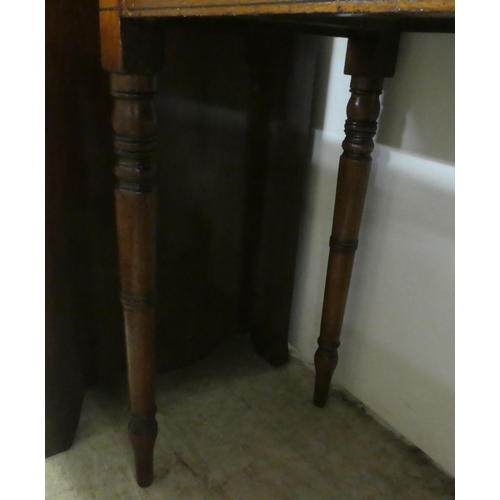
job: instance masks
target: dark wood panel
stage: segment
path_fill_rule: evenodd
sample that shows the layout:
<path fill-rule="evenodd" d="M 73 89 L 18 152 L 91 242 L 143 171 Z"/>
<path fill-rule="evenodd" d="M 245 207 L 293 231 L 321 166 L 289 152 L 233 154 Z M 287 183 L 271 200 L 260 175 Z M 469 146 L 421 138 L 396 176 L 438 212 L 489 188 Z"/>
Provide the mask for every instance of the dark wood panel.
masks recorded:
<path fill-rule="evenodd" d="M 91 347 L 89 331 L 91 283 L 88 279 L 90 264 L 87 241 L 87 221 L 86 210 L 89 193 L 87 187 L 88 144 L 81 140 L 94 125 L 100 125 L 91 120 L 90 110 L 98 106 L 93 89 L 99 80 L 98 49 L 97 1 L 81 0 L 77 2 L 66 0 L 46 2 L 46 249 L 46 356 L 45 360 L 46 398 L 46 454 L 50 455 L 68 448 L 71 444 L 78 421 L 86 379 L 91 378 L 89 362 Z"/>

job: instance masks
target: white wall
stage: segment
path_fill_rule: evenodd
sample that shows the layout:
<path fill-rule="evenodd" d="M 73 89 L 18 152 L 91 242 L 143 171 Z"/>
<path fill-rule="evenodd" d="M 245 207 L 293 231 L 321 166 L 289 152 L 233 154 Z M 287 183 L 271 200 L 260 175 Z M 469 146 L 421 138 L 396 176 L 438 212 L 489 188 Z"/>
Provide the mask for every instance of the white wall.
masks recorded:
<path fill-rule="evenodd" d="M 395 429 L 420 448 L 449 473 L 454 473 L 454 93 L 454 35 L 408 34 L 403 37 L 395 78 L 387 81 L 376 144 L 372 174 L 366 204 L 339 352 L 340 359 L 333 381 L 343 386 Z M 345 108 L 349 95 L 349 78 L 342 73 L 347 41 L 341 39 L 325 40 L 319 74 L 319 95 L 316 112 L 316 133 L 313 166 L 299 249 L 290 336 L 290 342 L 305 362 L 312 363 L 319 329 L 338 163 L 345 119 Z M 325 90 L 322 98 L 321 81 Z"/>

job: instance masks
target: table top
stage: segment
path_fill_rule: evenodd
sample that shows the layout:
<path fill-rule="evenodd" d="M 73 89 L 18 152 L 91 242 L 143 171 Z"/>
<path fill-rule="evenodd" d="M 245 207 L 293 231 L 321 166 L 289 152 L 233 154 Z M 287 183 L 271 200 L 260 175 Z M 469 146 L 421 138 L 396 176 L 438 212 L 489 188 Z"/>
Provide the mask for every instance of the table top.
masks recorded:
<path fill-rule="evenodd" d="M 455 0 L 100 0 L 100 9 L 118 11 L 121 17 L 164 17 L 207 16 L 231 16 L 269 14 L 331 14 L 335 15 L 352 14 L 404 14 L 433 15 L 454 14 L 455 8 Z"/>

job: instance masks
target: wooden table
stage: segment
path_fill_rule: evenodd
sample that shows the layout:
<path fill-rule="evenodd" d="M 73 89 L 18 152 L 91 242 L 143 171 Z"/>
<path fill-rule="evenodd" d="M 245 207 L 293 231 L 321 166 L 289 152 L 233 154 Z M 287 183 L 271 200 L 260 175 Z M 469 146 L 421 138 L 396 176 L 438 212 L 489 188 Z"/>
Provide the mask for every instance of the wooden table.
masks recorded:
<path fill-rule="evenodd" d="M 110 73 L 111 94 L 114 100 L 113 118 L 114 146 L 117 157 L 115 171 L 117 182 L 115 193 L 121 284 L 121 300 L 124 310 L 131 412 L 129 434 L 134 450 L 138 485 L 145 487 L 153 482 L 153 452 L 157 431 L 154 385 L 155 271 L 155 172 L 156 122 L 153 101 L 155 93 L 155 74 L 162 70 L 164 30 L 173 22 L 206 22 L 231 24 L 242 29 L 251 24 L 266 23 L 277 29 L 349 37 L 344 73 L 351 76 L 351 96 L 347 106 L 346 134 L 340 161 L 322 317 L 315 362 L 316 376 L 313 401 L 318 407 L 325 405 L 333 372 L 337 364 L 339 341 L 370 170 L 373 149 L 384 79 L 393 76 L 396 65 L 400 34 L 405 31 L 454 32 L 454 0 L 333 0 L 327 1 L 291 0 L 100 0 L 101 59 L 103 68 Z"/>

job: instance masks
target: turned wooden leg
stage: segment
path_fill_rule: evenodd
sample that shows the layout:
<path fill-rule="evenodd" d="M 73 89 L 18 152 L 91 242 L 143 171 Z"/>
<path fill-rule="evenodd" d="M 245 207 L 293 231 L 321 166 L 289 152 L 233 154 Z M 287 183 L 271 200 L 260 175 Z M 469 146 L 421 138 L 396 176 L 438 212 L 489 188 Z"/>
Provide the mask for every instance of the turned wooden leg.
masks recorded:
<path fill-rule="evenodd" d="M 155 80 L 152 76 L 111 73 L 111 94 L 114 99 L 113 120 L 114 146 L 118 159 L 115 171 L 117 182 L 115 193 L 121 287 L 121 300 L 124 312 L 131 414 L 129 426 L 129 436 L 134 450 L 137 481 L 140 487 L 149 486 L 153 480 L 153 452 L 157 429 L 154 387 L 155 357 L 154 345 L 155 327 L 154 293 L 155 289 L 155 227 L 156 201 L 153 154 L 156 146 L 155 134 L 156 124 L 153 102 L 155 91 Z"/>
<path fill-rule="evenodd" d="M 399 38 L 395 36 L 368 35 L 349 39 L 346 60 L 345 73 L 351 75 L 351 95 L 347 108 L 347 118 L 345 126 L 345 139 L 342 145 L 344 151 L 340 158 L 335 205 L 320 332 L 315 359 L 316 376 L 313 403 L 322 408 L 326 402 L 332 376 L 338 361 L 337 353 L 355 254 L 358 244 L 358 238 L 371 164 L 371 153 L 374 147 L 373 138 L 376 132 L 378 115 L 380 110 L 379 97 L 382 92 L 384 77 L 393 75 L 395 67 Z"/>

